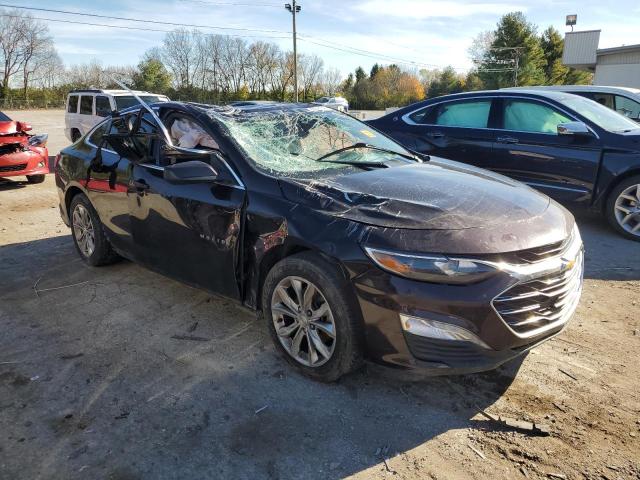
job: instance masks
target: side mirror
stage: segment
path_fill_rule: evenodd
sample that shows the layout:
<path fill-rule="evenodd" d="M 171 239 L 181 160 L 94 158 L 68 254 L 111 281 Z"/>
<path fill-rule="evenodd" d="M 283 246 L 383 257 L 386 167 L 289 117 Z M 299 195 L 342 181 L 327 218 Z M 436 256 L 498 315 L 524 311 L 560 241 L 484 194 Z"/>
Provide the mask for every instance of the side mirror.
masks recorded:
<path fill-rule="evenodd" d="M 17 122 L 17 130 L 21 132 L 28 132 L 32 130 L 32 126 L 30 124 L 23 122 Z"/>
<path fill-rule="evenodd" d="M 568 122 L 559 124 L 558 123 L 557 130 L 558 135 L 588 136 L 592 136 L 593 135 L 587 126 L 587 125 L 582 122 L 577 121 Z"/>
<path fill-rule="evenodd" d="M 218 178 L 218 174 L 214 168 L 209 164 L 198 160 L 193 160 L 166 166 L 164 170 L 164 179 L 171 183 L 177 184 L 194 183 L 202 183 L 213 182 Z"/>

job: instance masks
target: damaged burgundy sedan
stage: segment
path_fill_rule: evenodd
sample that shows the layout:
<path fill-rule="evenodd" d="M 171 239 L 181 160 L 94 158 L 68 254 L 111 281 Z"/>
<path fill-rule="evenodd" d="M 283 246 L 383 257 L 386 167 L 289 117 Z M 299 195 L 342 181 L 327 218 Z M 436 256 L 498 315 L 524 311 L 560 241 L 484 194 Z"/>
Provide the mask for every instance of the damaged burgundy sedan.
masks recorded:
<path fill-rule="evenodd" d="M 107 264 L 121 255 L 184 282 L 237 301 L 260 312 L 276 346 L 291 363 L 314 378 L 331 382 L 367 360 L 433 374 L 473 372 L 491 369 L 519 355 L 561 331 L 577 307 L 582 285 L 583 246 L 572 215 L 546 196 L 508 178 L 454 162 L 419 156 L 350 116 L 319 106 L 274 104 L 222 108 L 196 104 L 168 103 L 116 113 L 62 153 L 56 169 L 62 218 L 71 228 L 79 255 L 90 265 Z"/>

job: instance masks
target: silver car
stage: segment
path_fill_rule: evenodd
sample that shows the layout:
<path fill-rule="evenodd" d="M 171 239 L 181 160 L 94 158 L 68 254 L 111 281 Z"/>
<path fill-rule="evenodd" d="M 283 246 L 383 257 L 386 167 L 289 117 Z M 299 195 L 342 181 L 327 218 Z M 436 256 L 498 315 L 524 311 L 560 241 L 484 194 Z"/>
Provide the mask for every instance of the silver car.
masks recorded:
<path fill-rule="evenodd" d="M 312 102 L 315 104 L 322 105 L 335 110 L 343 112 L 349 112 L 349 103 L 345 98 L 341 97 L 322 97 Z"/>

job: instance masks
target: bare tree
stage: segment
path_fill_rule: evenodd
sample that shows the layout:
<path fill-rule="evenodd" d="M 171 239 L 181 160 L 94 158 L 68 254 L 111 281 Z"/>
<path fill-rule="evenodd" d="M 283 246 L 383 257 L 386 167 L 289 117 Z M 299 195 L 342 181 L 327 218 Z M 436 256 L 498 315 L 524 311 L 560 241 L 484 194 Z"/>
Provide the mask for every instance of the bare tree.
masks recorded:
<path fill-rule="evenodd" d="M 53 46 L 53 40 L 49 34 L 48 27 L 43 23 L 36 21 L 30 17 L 25 17 L 23 24 L 24 31 L 21 51 L 22 49 L 22 72 L 23 92 L 25 100 L 28 100 L 28 91 L 30 79 L 37 71 L 40 67 L 41 62 L 45 60 L 47 56 L 51 55 L 55 50 Z"/>
<path fill-rule="evenodd" d="M 474 39 L 468 50 L 469 55 L 474 64 L 478 65 L 483 62 L 493 43 L 495 36 L 494 31 L 485 31 L 479 33 Z"/>
<path fill-rule="evenodd" d="M 38 67 L 30 81 L 39 88 L 44 89 L 50 89 L 61 84 L 65 75 L 65 66 L 57 51 L 52 47 L 51 49 L 42 53 L 36 61 Z"/>
<path fill-rule="evenodd" d="M 342 83 L 342 76 L 340 70 L 335 68 L 331 68 L 323 72 L 321 76 L 321 87 L 324 93 L 329 96 L 335 96 L 338 92 Z"/>
<path fill-rule="evenodd" d="M 250 46 L 249 66 L 251 91 L 265 97 L 267 93 L 271 88 L 271 81 L 278 66 L 278 58 L 282 53 L 276 44 L 259 41 Z"/>
<path fill-rule="evenodd" d="M 286 53 L 281 53 L 278 58 L 276 68 L 274 69 L 271 81 L 273 93 L 281 100 L 284 101 L 286 97 L 287 90 L 292 83 L 294 73 L 293 58 L 293 52 L 288 52 Z"/>
<path fill-rule="evenodd" d="M 183 29 L 178 29 L 166 34 L 163 43 L 162 53 L 163 61 L 172 72 L 178 88 L 188 88 L 192 86 L 192 81 L 194 74 L 194 67 L 197 62 L 194 58 L 196 57 L 197 47 L 197 39 L 198 33 Z"/>
<path fill-rule="evenodd" d="M 15 10 L 7 12 L 2 10 L 2 17 L 0 17 L 0 54 L 3 68 L 2 87 L 2 97 L 6 98 L 9 93 L 10 83 L 13 76 L 20 71 L 24 56 L 23 46 L 25 37 L 25 16 L 19 12 Z"/>
<path fill-rule="evenodd" d="M 321 58 L 314 54 L 315 55 L 299 55 L 298 61 L 299 77 L 301 78 L 303 90 L 303 99 L 306 100 L 316 82 L 318 81 L 323 69 L 324 62 Z"/>

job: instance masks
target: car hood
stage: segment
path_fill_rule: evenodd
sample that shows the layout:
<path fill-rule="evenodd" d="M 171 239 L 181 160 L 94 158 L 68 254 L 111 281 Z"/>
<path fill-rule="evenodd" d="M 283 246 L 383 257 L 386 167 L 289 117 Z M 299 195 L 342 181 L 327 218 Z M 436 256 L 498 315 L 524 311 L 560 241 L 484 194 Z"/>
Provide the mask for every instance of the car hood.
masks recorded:
<path fill-rule="evenodd" d="M 1 122 L 0 123 L 0 135 L 9 135 L 13 134 L 20 133 L 18 129 L 18 122 L 14 121 L 3 121 Z"/>
<path fill-rule="evenodd" d="M 289 200 L 332 215 L 375 226 L 408 229 L 459 230 L 526 221 L 543 214 L 551 204 L 549 198 L 516 181 L 491 172 L 444 160 L 432 160 L 422 164 L 415 164 L 344 174 L 321 180 L 281 179 L 283 194 Z"/>

